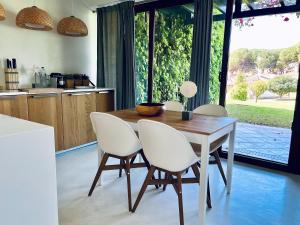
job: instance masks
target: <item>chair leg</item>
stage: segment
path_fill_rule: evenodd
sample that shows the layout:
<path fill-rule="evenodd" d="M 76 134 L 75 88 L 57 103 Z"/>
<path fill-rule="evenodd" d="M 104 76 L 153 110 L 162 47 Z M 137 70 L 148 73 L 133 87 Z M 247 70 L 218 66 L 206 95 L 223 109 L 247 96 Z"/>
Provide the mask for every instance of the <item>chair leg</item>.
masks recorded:
<path fill-rule="evenodd" d="M 102 172 L 109 157 L 107 153 L 106 152 L 103 156 L 102 160 L 98 169 L 92 185 L 89 192 L 88 196 L 91 196 L 96 185 L 100 177 Z"/>
<path fill-rule="evenodd" d="M 212 208 L 211 201 L 210 188 L 209 177 L 208 179 L 207 183 L 208 181 L 207 186 L 207 204 L 208 208 Z"/>
<path fill-rule="evenodd" d="M 145 163 L 148 170 L 150 169 L 150 165 L 143 152 L 142 150 L 140 153 L 142 158 Z M 157 189 L 160 187 L 157 185 L 155 185 L 156 189 Z M 155 179 L 155 177 L 153 174 L 152 179 Z"/>
<path fill-rule="evenodd" d="M 119 178 L 123 177 L 122 176 L 122 168 L 120 168 L 119 171 Z M 120 161 L 120 165 L 124 165 L 124 162 L 121 158 Z"/>
<path fill-rule="evenodd" d="M 161 172 L 162 171 L 158 170 L 158 179 L 161 180 L 162 175 L 161 177 Z M 159 184 L 158 187 L 161 187 L 163 185 Z"/>
<path fill-rule="evenodd" d="M 141 149 L 140 153 L 142 158 L 145 163 L 147 168 L 150 169 L 150 165 L 144 154 L 144 153 Z"/>
<path fill-rule="evenodd" d="M 130 161 L 130 164 L 133 164 L 137 156 L 136 154 L 135 157 L 134 155 Z"/>
<path fill-rule="evenodd" d="M 184 221 L 183 208 L 182 193 L 182 180 L 181 175 L 179 172 L 177 175 L 178 182 L 177 187 L 178 185 L 178 199 L 179 209 L 180 225 L 184 225 Z"/>
<path fill-rule="evenodd" d="M 227 185 L 227 181 L 226 176 L 223 169 L 220 158 L 218 151 L 216 151 L 211 154 L 213 155 L 215 159 L 219 170 L 224 182 L 225 186 Z"/>
<path fill-rule="evenodd" d="M 165 172 L 165 178 L 163 179 L 169 179 L 169 176 L 167 172 Z M 166 190 L 167 184 L 164 184 L 163 187 L 163 191 L 165 191 Z"/>
<path fill-rule="evenodd" d="M 126 164 L 125 169 L 126 167 L 127 184 L 128 198 L 128 203 L 129 211 L 131 211 L 132 207 L 131 192 L 131 187 L 130 172 L 130 160 L 128 157 L 126 160 Z"/>
<path fill-rule="evenodd" d="M 135 212 L 136 209 L 146 189 L 148 185 L 148 184 L 151 180 L 151 178 L 156 169 L 154 166 L 151 166 L 146 177 L 141 189 L 136 200 L 134 205 L 132 209 L 132 212 Z"/>

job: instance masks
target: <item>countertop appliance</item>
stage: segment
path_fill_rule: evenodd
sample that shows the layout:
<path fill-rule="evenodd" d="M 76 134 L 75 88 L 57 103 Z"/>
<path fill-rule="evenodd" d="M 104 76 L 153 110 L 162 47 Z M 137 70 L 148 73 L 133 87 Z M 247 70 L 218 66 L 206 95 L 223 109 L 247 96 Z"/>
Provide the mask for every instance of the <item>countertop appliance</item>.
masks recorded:
<path fill-rule="evenodd" d="M 64 75 L 60 73 L 51 73 L 50 75 L 51 83 L 51 87 L 57 88 L 72 89 L 76 88 L 77 89 L 83 89 L 89 87 L 89 88 L 94 87 L 96 86 L 90 81 L 88 76 L 84 74 L 64 74 Z"/>

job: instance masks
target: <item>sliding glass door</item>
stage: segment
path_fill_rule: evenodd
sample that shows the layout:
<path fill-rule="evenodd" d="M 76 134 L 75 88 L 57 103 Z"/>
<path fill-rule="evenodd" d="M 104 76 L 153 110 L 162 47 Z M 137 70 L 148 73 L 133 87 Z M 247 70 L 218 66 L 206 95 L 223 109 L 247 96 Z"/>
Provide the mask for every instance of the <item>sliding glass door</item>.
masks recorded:
<path fill-rule="evenodd" d="M 218 103 L 226 106 L 230 116 L 236 117 L 240 120 L 237 131 L 236 160 L 276 169 L 300 173 L 300 118 L 300 114 L 297 91 L 298 71 L 298 62 L 300 55 L 298 41 L 292 41 L 299 29 L 300 23 L 299 15 L 300 7 L 300 1 L 228 0 L 214 0 L 214 8 L 211 53 L 210 87 L 209 94 L 211 103 Z M 194 4 L 192 0 L 165 1 L 160 0 L 153 2 L 135 5 L 136 15 L 136 57 L 137 103 L 148 101 L 162 102 L 170 100 L 180 100 L 178 89 L 183 80 L 189 80 L 192 42 Z M 226 146 L 220 152 L 223 157 L 227 157 Z M 258 29 L 254 35 L 250 33 Z M 240 32 L 248 32 L 243 36 Z M 294 26 L 289 29 L 283 27 Z M 278 24 L 272 20 L 277 20 Z"/>
<path fill-rule="evenodd" d="M 190 68 L 192 49 L 193 26 L 194 12 L 194 3 L 180 4 L 178 0 L 173 6 L 160 5 L 155 7 L 154 11 L 151 6 L 145 7 L 148 11 L 136 12 L 136 36 L 135 40 L 136 46 L 136 52 L 137 100 L 138 103 L 149 100 L 149 92 L 152 91 L 151 95 L 153 102 L 161 102 L 174 100 L 181 101 L 179 92 L 179 88 L 183 81 L 188 80 L 190 75 Z M 219 73 L 221 66 L 223 45 L 224 27 L 224 20 L 218 20 L 213 22 L 212 34 L 211 55 L 210 92 L 210 101 L 217 104 L 219 97 Z M 153 48 L 153 77 L 149 75 L 149 53 L 150 55 Z M 222 15 L 222 9 L 215 6 L 214 11 L 215 16 Z M 150 26 L 150 11 L 154 13 L 154 26 Z M 154 41 L 153 44 L 149 40 L 151 32 L 153 32 Z M 148 98 L 145 93 L 148 91 Z M 152 90 L 147 89 L 151 86 Z M 152 81 L 152 85 L 148 84 Z"/>
<path fill-rule="evenodd" d="M 300 8 L 300 3 L 294 1 L 288 5 L 282 1 L 277 4 L 273 1 L 269 4 L 262 4 L 258 1 L 239 1 L 240 5 L 235 5 L 235 11 L 230 15 L 226 16 L 226 24 L 233 24 L 226 27 L 224 45 L 231 48 L 224 48 L 224 54 L 230 57 L 222 59 L 226 65 L 221 72 L 221 83 L 220 104 L 225 105 L 230 116 L 238 118 L 236 141 L 236 160 L 262 166 L 296 173 L 300 172 L 299 125 L 299 90 L 296 85 L 299 83 L 300 35 L 297 28 L 300 24 L 297 13 L 286 13 L 289 11 L 293 12 Z M 227 145 L 222 148 L 222 156 L 227 156 Z M 286 14 L 280 14 L 281 10 Z"/>

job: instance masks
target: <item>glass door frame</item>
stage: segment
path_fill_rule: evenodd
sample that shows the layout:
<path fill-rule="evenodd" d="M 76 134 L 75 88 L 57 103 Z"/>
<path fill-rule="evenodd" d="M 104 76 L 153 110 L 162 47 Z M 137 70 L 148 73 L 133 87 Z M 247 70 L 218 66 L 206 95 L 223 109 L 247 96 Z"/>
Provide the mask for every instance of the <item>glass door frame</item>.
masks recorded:
<path fill-rule="evenodd" d="M 300 12 L 300 0 L 296 0 L 296 4 L 285 6 L 284 1 L 280 1 L 281 5 L 280 7 L 257 9 L 250 8 L 248 11 L 242 11 L 242 0 L 223 0 L 226 1 L 226 9 L 222 14 L 214 15 L 213 21 L 225 20 L 224 40 L 223 47 L 222 65 L 219 78 L 220 82 L 220 89 L 219 104 L 225 106 L 227 78 L 228 64 L 230 44 L 231 28 L 233 19 L 259 16 L 280 14 L 287 13 Z M 289 158 L 288 164 L 284 164 L 243 155 L 235 154 L 235 160 L 268 168 L 300 174 L 300 137 L 300 125 L 300 81 L 298 81 L 298 85 L 296 103 L 294 115 L 294 120 L 292 128 L 292 137 Z M 195 2 L 192 0 L 158 0 L 151 2 L 139 2 L 135 3 L 135 13 L 145 12 L 149 12 L 149 26 L 148 73 L 148 100 L 152 101 L 153 83 L 153 71 L 154 49 L 155 11 L 159 9 L 178 5 L 182 5 Z M 227 158 L 227 153 L 221 150 L 219 150 L 221 157 Z"/>
<path fill-rule="evenodd" d="M 219 79 L 220 81 L 220 91 L 219 104 L 225 107 L 226 101 L 226 95 L 227 77 L 229 57 L 230 43 L 231 34 L 232 20 L 238 18 L 251 17 L 267 15 L 273 15 L 277 14 L 299 12 L 300 10 L 300 1 L 298 0 L 296 1 L 296 5 L 290 6 L 285 6 L 273 8 L 262 9 L 246 11 L 241 11 L 241 4 L 242 0 L 227 0 L 227 4 L 225 16 L 225 27 L 224 36 L 223 51 L 222 66 Z M 298 80 L 298 84 L 296 101 L 294 114 L 294 118 L 291 130 L 292 130 L 291 144 L 290 145 L 289 159 L 287 164 L 277 162 L 253 157 L 239 154 L 235 154 L 235 160 L 238 161 L 247 163 L 272 169 L 293 173 L 300 174 L 300 106 L 300 79 Z M 227 153 L 220 148 L 219 151 L 221 157 L 227 158 Z M 299 66 L 299 78 L 300 78 L 300 64 Z"/>

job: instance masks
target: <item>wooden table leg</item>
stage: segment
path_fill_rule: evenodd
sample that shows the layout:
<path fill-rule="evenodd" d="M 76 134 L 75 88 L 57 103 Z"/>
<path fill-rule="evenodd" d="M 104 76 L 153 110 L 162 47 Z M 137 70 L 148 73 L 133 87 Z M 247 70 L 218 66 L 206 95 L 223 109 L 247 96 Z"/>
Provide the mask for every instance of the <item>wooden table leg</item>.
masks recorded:
<path fill-rule="evenodd" d="M 228 150 L 227 167 L 227 193 L 229 194 L 231 192 L 232 176 L 232 171 L 234 159 L 234 145 L 235 137 L 236 123 L 234 123 L 233 128 L 229 135 L 229 145 Z"/>
<path fill-rule="evenodd" d="M 207 192 L 208 169 L 209 163 L 209 149 L 210 143 L 209 145 L 208 137 L 203 137 L 202 140 L 201 160 L 200 177 L 200 184 L 199 189 L 200 187 L 199 200 L 199 223 L 200 225 L 204 225 L 205 223 L 206 210 Z"/>

